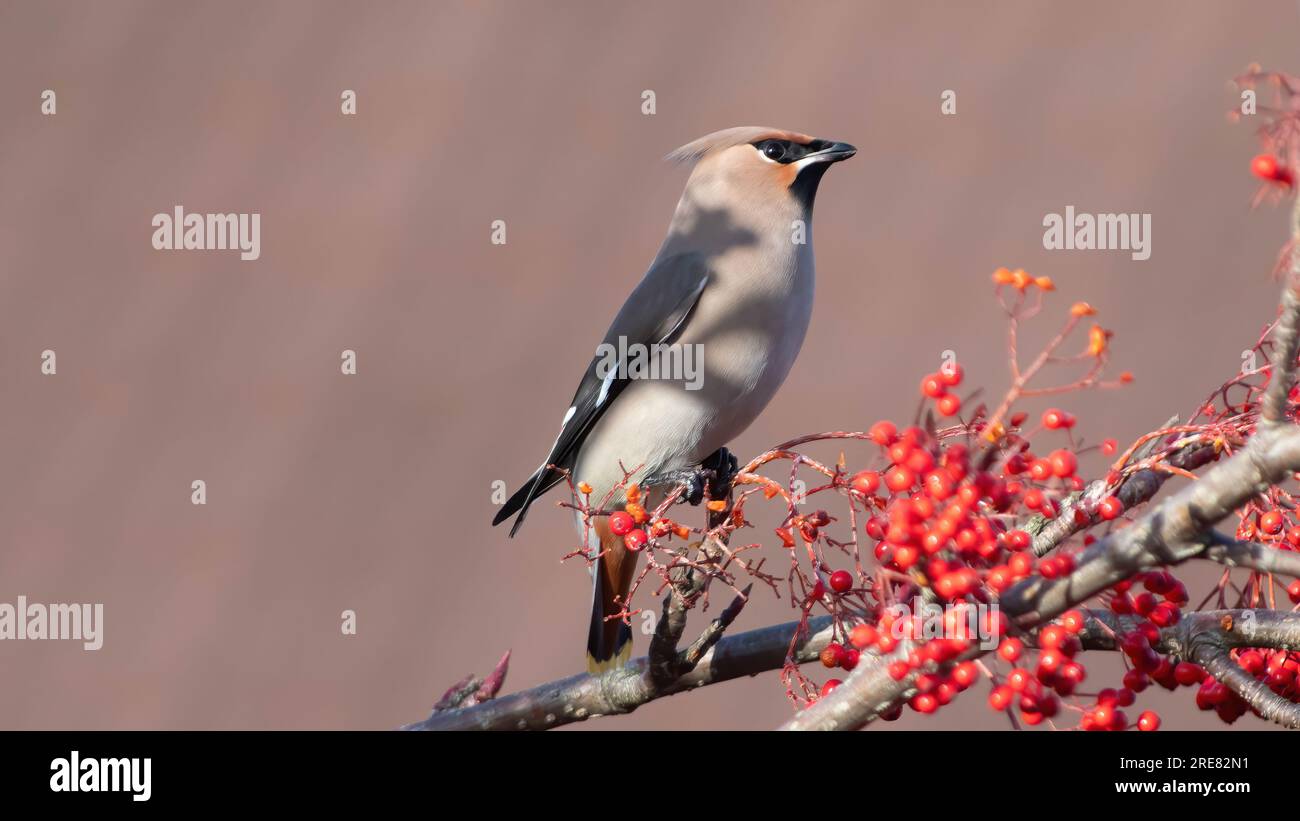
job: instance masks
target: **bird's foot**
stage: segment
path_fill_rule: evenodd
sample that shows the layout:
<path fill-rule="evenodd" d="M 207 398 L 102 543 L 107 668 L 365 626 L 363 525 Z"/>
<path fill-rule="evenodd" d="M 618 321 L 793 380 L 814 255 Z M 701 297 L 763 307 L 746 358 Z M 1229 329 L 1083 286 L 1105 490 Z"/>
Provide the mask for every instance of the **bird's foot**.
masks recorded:
<path fill-rule="evenodd" d="M 641 484 L 648 488 L 667 488 L 680 487 L 682 491 L 680 497 L 694 506 L 700 504 L 703 498 L 707 477 L 704 468 L 689 468 L 663 472 L 646 477 Z"/>
<path fill-rule="evenodd" d="M 738 459 L 727 448 L 722 447 L 705 459 L 701 466 L 704 471 L 710 474 L 708 488 L 709 499 L 724 499 L 730 494 L 734 480 L 739 471 Z"/>
<path fill-rule="evenodd" d="M 648 487 L 682 487 L 681 497 L 693 506 L 699 505 L 707 494 L 710 499 L 720 499 L 728 496 L 733 481 L 738 471 L 738 460 L 725 448 L 721 448 L 703 461 L 699 467 L 664 472 L 647 477 L 642 483 Z"/>

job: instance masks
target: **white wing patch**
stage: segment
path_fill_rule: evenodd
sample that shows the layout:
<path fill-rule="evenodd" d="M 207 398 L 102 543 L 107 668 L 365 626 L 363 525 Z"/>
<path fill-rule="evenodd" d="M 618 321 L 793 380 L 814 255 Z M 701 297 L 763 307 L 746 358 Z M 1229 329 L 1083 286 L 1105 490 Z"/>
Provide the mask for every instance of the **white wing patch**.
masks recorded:
<path fill-rule="evenodd" d="M 603 381 L 602 386 L 596 401 L 596 407 L 602 407 L 608 397 L 608 393 L 613 382 L 617 376 L 617 369 L 612 369 Z"/>
<path fill-rule="evenodd" d="M 562 419 L 561 428 L 550 450 L 553 454 L 555 448 L 559 441 L 568 423 L 576 413 L 576 406 L 571 406 L 567 411 Z M 544 461 L 538 468 L 539 472 L 546 468 L 547 463 Z"/>

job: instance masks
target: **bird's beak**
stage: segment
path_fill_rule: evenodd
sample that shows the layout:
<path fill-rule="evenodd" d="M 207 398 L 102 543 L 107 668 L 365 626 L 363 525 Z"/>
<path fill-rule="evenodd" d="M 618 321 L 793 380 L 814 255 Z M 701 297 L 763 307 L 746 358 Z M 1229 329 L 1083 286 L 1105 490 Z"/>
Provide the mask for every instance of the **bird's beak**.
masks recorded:
<path fill-rule="evenodd" d="M 855 146 L 842 142 L 832 142 L 828 147 L 808 155 L 806 159 L 811 159 L 815 162 L 833 163 L 850 158 L 856 154 L 857 150 Z"/>

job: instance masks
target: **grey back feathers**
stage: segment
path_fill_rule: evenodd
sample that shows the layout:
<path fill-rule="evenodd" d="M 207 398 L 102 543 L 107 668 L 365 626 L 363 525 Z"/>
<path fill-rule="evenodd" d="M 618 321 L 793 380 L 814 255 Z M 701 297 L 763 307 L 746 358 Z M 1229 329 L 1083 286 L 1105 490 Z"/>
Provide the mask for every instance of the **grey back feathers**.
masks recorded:
<path fill-rule="evenodd" d="M 619 347 L 620 338 L 628 345 L 670 344 L 690 316 L 709 282 L 709 272 L 700 254 L 678 254 L 661 259 L 652 266 L 629 297 L 604 336 L 603 343 Z M 494 518 L 493 525 L 499 524 L 517 511 L 519 515 L 509 532 L 512 537 L 519 529 L 533 500 L 564 478 L 558 468 L 571 469 L 578 450 L 592 428 L 630 380 L 617 368 L 604 375 L 599 366 L 603 358 L 594 355 L 579 384 L 554 445 L 539 469 L 506 503 Z"/>

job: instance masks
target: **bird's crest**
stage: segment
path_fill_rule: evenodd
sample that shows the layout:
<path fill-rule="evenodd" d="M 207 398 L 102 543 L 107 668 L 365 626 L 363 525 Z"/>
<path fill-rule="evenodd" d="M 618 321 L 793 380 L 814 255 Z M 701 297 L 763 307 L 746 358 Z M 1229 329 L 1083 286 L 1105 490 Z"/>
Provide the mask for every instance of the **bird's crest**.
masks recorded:
<path fill-rule="evenodd" d="M 678 148 L 667 155 L 668 161 L 676 163 L 692 163 L 712 152 L 765 139 L 777 139 L 788 140 L 801 144 L 806 144 L 815 138 L 801 133 L 766 127 L 744 126 L 721 130 L 700 138 Z"/>

